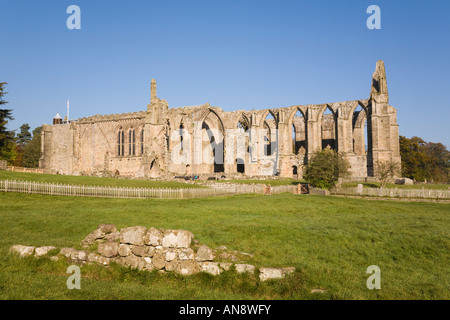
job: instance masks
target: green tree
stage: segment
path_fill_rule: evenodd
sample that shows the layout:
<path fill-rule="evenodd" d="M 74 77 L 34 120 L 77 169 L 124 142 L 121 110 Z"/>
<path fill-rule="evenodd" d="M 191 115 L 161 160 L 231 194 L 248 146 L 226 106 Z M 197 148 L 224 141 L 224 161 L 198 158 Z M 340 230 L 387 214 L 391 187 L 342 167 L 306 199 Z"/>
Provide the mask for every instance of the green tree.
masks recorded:
<path fill-rule="evenodd" d="M 402 163 L 402 176 L 410 178 L 419 181 L 449 182 L 449 175 L 450 153 L 442 143 L 437 143 L 427 142 L 418 137 L 407 138 L 400 135 L 400 151 Z"/>
<path fill-rule="evenodd" d="M 38 168 L 39 164 L 39 160 L 41 156 L 41 133 L 42 127 L 37 127 L 37 128 L 33 130 L 33 137 L 31 141 L 23 148 L 23 156 L 22 165 L 25 167 L 34 168 Z"/>
<path fill-rule="evenodd" d="M 322 149 L 324 150 L 314 152 L 307 166 L 306 165 L 304 179 L 314 187 L 325 189 L 330 189 L 335 186 L 336 183 L 340 177 L 344 177 L 348 175 L 349 165 L 348 161 L 344 158 L 342 154 L 330 149 Z"/>
<path fill-rule="evenodd" d="M 30 126 L 29 125 L 25 123 L 20 128 L 20 132 L 17 136 L 17 140 L 16 141 L 18 145 L 25 146 L 32 138 L 32 136 L 29 130 L 30 130 Z"/>
<path fill-rule="evenodd" d="M 3 99 L 4 95 L 8 92 L 5 92 L 5 88 L 6 82 L 1 82 L 0 85 L 0 159 L 8 160 L 9 165 L 14 161 L 16 154 L 14 146 L 14 131 L 8 131 L 6 126 L 9 120 L 15 120 L 12 116 L 12 109 L 3 109 L 2 107 L 8 103 L 8 102 Z"/>

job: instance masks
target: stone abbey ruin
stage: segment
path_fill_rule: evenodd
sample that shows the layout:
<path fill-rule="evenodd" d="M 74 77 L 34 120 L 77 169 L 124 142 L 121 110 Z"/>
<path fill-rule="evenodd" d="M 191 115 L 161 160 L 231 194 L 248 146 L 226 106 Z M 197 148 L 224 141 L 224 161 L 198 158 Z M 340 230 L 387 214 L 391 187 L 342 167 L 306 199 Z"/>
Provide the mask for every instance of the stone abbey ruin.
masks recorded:
<path fill-rule="evenodd" d="M 208 104 L 187 107 L 169 108 L 167 101 L 157 97 L 156 80 L 151 80 L 151 99 L 146 111 L 107 115 L 97 115 L 64 122 L 59 116 L 53 119 L 53 125 L 43 125 L 42 136 L 42 155 L 39 166 L 47 172 L 60 174 L 118 176 L 141 178 L 164 178 L 189 175 L 225 177 L 249 176 L 275 176 L 301 178 L 304 167 L 315 151 L 327 148 L 342 152 L 351 165 L 351 177 L 362 178 L 377 175 L 376 161 L 391 161 L 400 163 L 399 138 L 396 109 L 389 105 L 389 100 L 384 63 L 380 60 L 373 75 L 369 99 L 310 105 L 294 105 L 287 107 L 247 111 L 243 110 L 228 112 Z"/>

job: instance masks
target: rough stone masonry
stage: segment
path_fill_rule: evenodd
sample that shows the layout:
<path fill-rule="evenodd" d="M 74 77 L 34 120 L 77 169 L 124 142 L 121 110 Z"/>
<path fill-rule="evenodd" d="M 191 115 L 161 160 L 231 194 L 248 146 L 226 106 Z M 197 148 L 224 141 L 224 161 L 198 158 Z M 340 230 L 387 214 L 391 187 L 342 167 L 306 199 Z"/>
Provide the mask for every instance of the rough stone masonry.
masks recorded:
<path fill-rule="evenodd" d="M 138 178 L 168 178 L 181 175 L 218 176 L 265 176 L 278 175 L 284 177 L 302 178 L 304 167 L 314 151 L 329 148 L 342 152 L 351 165 L 351 176 L 359 178 L 377 175 L 376 161 L 391 161 L 400 163 L 399 138 L 396 109 L 390 106 L 384 62 L 379 60 L 373 73 L 369 98 L 341 102 L 291 106 L 248 111 L 242 110 L 226 112 L 207 103 L 195 106 L 169 108 L 167 101 L 157 97 L 156 80 L 151 81 L 151 98 L 146 111 L 107 115 L 97 115 L 64 122 L 60 117 L 54 117 L 54 125 L 43 125 L 40 166 L 45 172 L 76 175 L 120 176 Z"/>
<path fill-rule="evenodd" d="M 161 272 L 174 272 L 187 276 L 201 272 L 205 272 L 215 276 L 219 275 L 224 271 L 228 271 L 234 266 L 236 272 L 254 274 L 255 266 L 238 261 L 251 257 L 251 254 L 229 250 L 223 246 L 213 250 L 206 245 L 192 244 L 194 236 L 191 232 L 184 230 L 168 230 L 136 226 L 124 228 L 118 231 L 115 225 L 109 224 L 101 224 L 81 241 L 80 245 L 85 249 L 79 250 L 72 248 L 60 248 L 59 255 L 51 256 L 50 259 L 56 260 L 63 256 L 71 262 L 76 264 L 95 263 L 106 266 L 113 262 L 119 265 L 148 271 L 157 270 Z M 22 257 L 31 256 L 40 257 L 45 256 L 57 249 L 53 246 L 38 247 L 19 245 L 15 245 L 10 248 L 10 252 L 18 254 Z M 282 278 L 296 270 L 292 267 L 285 268 L 259 268 L 259 279 L 263 281 Z M 88 249 L 97 244 L 96 252 Z M 217 257 L 221 262 L 213 262 Z"/>

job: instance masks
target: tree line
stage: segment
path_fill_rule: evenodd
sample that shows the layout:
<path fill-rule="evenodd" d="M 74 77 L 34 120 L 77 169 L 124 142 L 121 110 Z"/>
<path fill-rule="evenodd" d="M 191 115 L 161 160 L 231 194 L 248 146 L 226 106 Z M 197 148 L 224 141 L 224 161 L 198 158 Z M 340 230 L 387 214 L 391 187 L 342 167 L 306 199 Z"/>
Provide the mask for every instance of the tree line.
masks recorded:
<path fill-rule="evenodd" d="M 39 165 L 39 159 L 41 155 L 41 131 L 42 127 L 37 127 L 30 134 L 30 126 L 26 123 L 21 126 L 18 133 L 16 135 L 16 130 L 7 130 L 7 124 L 9 120 L 14 120 L 11 109 L 4 108 L 8 102 L 3 99 L 7 92 L 5 90 L 6 82 L 1 82 L 0 85 L 0 160 L 7 160 L 8 165 L 33 168 L 37 168 Z"/>
<path fill-rule="evenodd" d="M 402 175 L 417 181 L 449 183 L 450 165 L 450 153 L 442 143 L 427 142 L 421 138 L 414 136 L 410 139 L 400 135 L 400 150 L 402 166 Z"/>

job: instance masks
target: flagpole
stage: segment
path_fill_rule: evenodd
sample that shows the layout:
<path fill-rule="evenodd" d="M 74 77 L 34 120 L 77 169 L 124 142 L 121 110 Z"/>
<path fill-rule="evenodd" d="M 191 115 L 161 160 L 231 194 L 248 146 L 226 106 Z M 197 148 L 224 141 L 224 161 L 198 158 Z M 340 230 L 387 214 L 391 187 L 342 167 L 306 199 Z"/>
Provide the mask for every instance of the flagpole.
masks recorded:
<path fill-rule="evenodd" d="M 68 98 L 67 105 L 67 119 L 68 123 L 70 118 L 69 117 L 69 100 Z"/>

